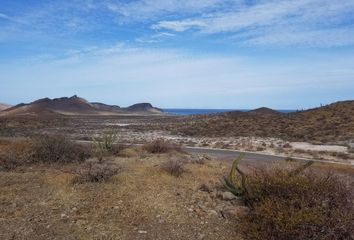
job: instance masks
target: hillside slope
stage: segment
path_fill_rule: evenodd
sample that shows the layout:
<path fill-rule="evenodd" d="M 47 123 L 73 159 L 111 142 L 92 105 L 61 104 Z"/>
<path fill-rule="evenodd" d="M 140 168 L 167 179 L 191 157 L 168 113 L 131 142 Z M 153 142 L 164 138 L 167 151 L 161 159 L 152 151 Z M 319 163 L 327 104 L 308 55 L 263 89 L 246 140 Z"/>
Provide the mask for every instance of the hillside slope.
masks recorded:
<path fill-rule="evenodd" d="M 174 121 L 174 123 L 167 124 L 166 128 L 174 133 L 182 134 L 192 136 L 224 137 L 243 136 L 277 137 L 290 140 L 297 141 L 325 142 L 354 140 L 354 101 L 344 101 L 317 108 L 304 111 L 289 113 L 281 113 L 264 108 L 248 112 L 233 112 L 196 116 L 198 115 L 183 117 L 178 121 Z"/>
<path fill-rule="evenodd" d="M 12 106 L 7 104 L 1 103 L 0 104 L 0 111 L 2 111 L 11 107 Z"/>

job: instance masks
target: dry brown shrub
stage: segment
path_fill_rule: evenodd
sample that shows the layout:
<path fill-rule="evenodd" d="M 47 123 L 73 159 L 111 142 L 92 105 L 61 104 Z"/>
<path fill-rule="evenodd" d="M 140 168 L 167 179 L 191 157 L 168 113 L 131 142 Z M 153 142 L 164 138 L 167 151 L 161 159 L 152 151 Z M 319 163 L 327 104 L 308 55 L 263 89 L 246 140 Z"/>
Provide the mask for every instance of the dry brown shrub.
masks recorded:
<path fill-rule="evenodd" d="M 247 202 L 251 209 L 248 215 L 241 221 L 240 226 L 245 239 L 265 239 L 284 240 L 288 239 L 297 240 L 310 239 L 337 240 L 350 240 L 354 239 L 354 212 L 353 199 L 354 195 L 353 188 L 345 181 L 338 176 L 330 174 L 321 174 L 310 171 L 305 172 L 289 177 L 289 171 L 282 169 L 277 169 L 269 171 L 259 171 L 248 177 L 248 188 L 249 190 Z"/>
<path fill-rule="evenodd" d="M 176 177 L 180 177 L 185 171 L 184 164 L 182 161 L 174 159 L 170 159 L 161 165 L 161 169 L 169 174 L 174 176 Z"/>
<path fill-rule="evenodd" d="M 33 158 L 34 152 L 33 147 L 33 143 L 31 140 L 27 139 L 20 139 L 22 140 L 11 141 L 7 142 L 5 146 L 1 149 L 0 154 L 0 170 L 5 170 L 7 171 L 12 170 L 20 166 L 25 165 L 31 163 Z"/>
<path fill-rule="evenodd" d="M 68 138 L 62 135 L 43 135 L 32 138 L 34 151 L 33 162 L 56 163 L 60 163 L 81 162 L 83 161 L 92 155 L 91 151 L 89 148 L 74 142 Z"/>
<path fill-rule="evenodd" d="M 92 155 L 91 148 L 78 144 L 63 136 L 53 135 L 41 135 L 30 138 L 11 141 L 1 148 L 0 155 L 0 170 L 11 170 L 17 168 L 17 167 L 35 163 L 62 163 L 81 162 L 88 158 Z"/>
<path fill-rule="evenodd" d="M 162 139 L 158 139 L 154 141 L 143 145 L 143 149 L 148 152 L 154 154 L 167 153 L 175 151 L 181 151 L 181 147 L 176 144 L 173 143 Z"/>
<path fill-rule="evenodd" d="M 109 161 L 99 161 L 95 159 L 91 159 L 82 164 L 77 171 L 77 176 L 73 179 L 73 183 L 97 182 L 106 182 L 116 175 L 122 171 L 122 167 L 121 166 Z"/>

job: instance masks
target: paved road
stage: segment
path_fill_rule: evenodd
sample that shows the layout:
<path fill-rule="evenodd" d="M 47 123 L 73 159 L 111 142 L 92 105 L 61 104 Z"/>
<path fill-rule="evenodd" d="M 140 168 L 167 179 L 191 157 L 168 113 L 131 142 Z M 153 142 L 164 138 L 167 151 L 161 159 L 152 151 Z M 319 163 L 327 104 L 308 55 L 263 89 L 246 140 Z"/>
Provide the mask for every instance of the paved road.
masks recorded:
<path fill-rule="evenodd" d="M 264 163 L 264 164 L 277 162 L 281 161 L 285 161 L 287 157 L 267 154 L 261 153 L 250 152 L 234 150 L 222 149 L 214 148 L 192 147 L 183 147 L 182 150 L 192 154 L 202 154 L 200 155 L 206 154 L 218 158 L 218 159 L 230 161 L 233 160 L 242 154 L 246 155 L 245 156 L 242 162 L 247 162 L 251 163 L 260 164 Z M 318 160 L 302 158 L 292 157 L 293 160 L 301 162 L 312 161 L 323 163 L 331 163 L 338 164 L 349 165 L 351 164 L 337 162 L 326 160 Z M 80 143 L 91 144 L 93 141 L 88 141 L 76 140 Z M 133 144 L 138 146 L 142 144 Z"/>
<path fill-rule="evenodd" d="M 248 152 L 233 150 L 221 149 L 211 148 L 189 147 L 183 147 L 183 150 L 190 153 L 195 154 L 205 154 L 222 159 L 227 160 L 232 160 L 243 154 L 245 155 L 243 161 L 249 162 L 252 163 L 272 163 L 286 160 L 286 157 L 282 156 L 263 154 L 265 153 L 260 153 Z M 298 158 L 294 157 L 293 160 L 301 162 L 312 161 L 323 163 L 332 163 L 348 165 L 349 164 L 344 163 L 340 163 L 332 161 L 322 160 L 317 160 L 302 158 Z"/>

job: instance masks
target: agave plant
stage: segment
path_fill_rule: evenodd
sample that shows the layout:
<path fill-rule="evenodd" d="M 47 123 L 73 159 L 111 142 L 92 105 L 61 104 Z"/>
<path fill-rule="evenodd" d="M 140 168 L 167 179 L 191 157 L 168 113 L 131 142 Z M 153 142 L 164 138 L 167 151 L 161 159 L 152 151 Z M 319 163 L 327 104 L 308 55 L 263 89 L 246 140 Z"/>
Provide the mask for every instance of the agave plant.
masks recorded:
<path fill-rule="evenodd" d="M 234 161 L 231 170 L 228 177 L 224 176 L 220 179 L 225 188 L 236 196 L 241 197 L 245 196 L 246 193 L 247 195 L 247 178 L 245 174 L 239 169 L 238 165 L 240 161 L 244 158 L 244 154 L 242 154 L 235 160 Z"/>
<path fill-rule="evenodd" d="M 244 172 L 240 170 L 238 165 L 240 161 L 244 158 L 244 154 L 241 154 L 238 158 L 234 160 L 231 170 L 228 177 L 224 176 L 220 179 L 225 188 L 230 192 L 236 196 L 239 197 L 246 199 L 249 193 L 249 190 L 247 184 L 247 177 Z M 313 161 L 309 161 L 304 164 L 301 165 L 289 173 L 289 177 L 291 177 L 295 176 L 299 174 L 309 167 L 315 162 Z"/>

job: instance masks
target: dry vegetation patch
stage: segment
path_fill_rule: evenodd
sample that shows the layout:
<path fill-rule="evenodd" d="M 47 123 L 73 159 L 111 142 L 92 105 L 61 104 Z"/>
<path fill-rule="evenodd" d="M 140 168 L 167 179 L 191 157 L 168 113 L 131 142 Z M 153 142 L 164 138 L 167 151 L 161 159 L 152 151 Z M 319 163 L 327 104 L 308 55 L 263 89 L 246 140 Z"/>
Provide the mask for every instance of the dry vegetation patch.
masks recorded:
<path fill-rule="evenodd" d="M 342 179 L 338 176 L 311 171 L 307 171 L 296 174 L 292 174 L 292 170 L 274 169 L 265 171 L 257 171 L 248 178 L 248 194 L 246 202 L 250 207 L 251 211 L 243 220 L 240 226 L 244 234 L 246 239 L 300 239 L 332 239 L 354 239 L 354 210 L 353 199 L 354 195 L 353 184 Z"/>
<path fill-rule="evenodd" d="M 0 187 L 2 191 L 0 198 L 0 239 L 131 239 L 184 239 L 238 239 L 238 233 L 233 229 L 234 223 L 208 212 L 216 207 L 210 194 L 199 190 L 200 185 L 211 181 L 218 182 L 221 170 L 218 164 L 185 164 L 188 172 L 178 179 L 162 172 L 158 167 L 172 156 L 165 154 L 149 154 L 144 159 L 135 157 L 125 158 L 120 157 L 112 159 L 112 164 L 124 165 L 124 171 L 99 184 L 89 181 L 84 184 L 72 184 L 73 179 L 77 176 L 75 171 L 68 171 L 68 165 L 54 168 L 50 165 L 39 166 L 33 165 L 22 172 L 0 172 Z M 80 169 L 84 163 L 71 163 L 70 169 Z"/>
<path fill-rule="evenodd" d="M 175 151 L 181 151 L 181 150 L 180 146 L 169 141 L 167 141 L 162 139 L 158 139 L 154 141 L 143 145 L 143 149 L 150 153 L 156 154 L 167 153 Z"/>
<path fill-rule="evenodd" d="M 75 143 L 62 135 L 40 135 L 34 137 L 14 140 L 2 143 L 0 147 L 0 170 L 11 170 L 21 166 L 39 163 L 47 163 L 51 164 L 56 163 L 64 164 L 76 162 L 81 162 L 92 155 L 91 148 Z"/>

